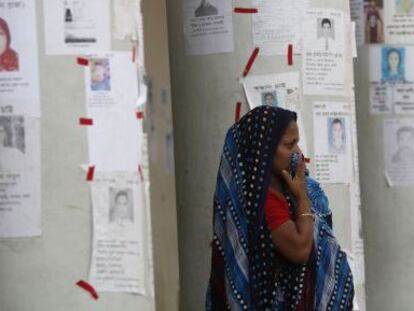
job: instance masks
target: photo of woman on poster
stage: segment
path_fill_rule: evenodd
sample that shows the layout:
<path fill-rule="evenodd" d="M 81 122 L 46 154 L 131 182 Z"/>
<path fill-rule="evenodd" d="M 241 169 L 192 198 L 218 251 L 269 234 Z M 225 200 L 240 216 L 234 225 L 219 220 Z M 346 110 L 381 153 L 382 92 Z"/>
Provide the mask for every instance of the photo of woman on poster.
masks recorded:
<path fill-rule="evenodd" d="M 11 43 L 11 36 L 8 24 L 4 19 L 0 17 L 0 71 L 18 71 L 19 69 L 18 54 L 10 47 Z"/>

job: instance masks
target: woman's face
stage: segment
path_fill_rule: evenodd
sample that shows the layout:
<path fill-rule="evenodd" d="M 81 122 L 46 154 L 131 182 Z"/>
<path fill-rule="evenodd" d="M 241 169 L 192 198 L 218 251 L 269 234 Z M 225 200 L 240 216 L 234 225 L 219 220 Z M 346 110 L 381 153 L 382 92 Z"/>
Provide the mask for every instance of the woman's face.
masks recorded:
<path fill-rule="evenodd" d="M 0 55 L 4 53 L 6 51 L 7 47 L 7 36 L 4 30 L 5 29 L 0 28 Z"/>
<path fill-rule="evenodd" d="M 390 69 L 390 71 L 398 71 L 399 64 L 400 62 L 400 58 L 399 54 L 395 51 L 392 52 L 391 51 L 388 57 L 388 61 Z"/>
<path fill-rule="evenodd" d="M 297 152 L 302 153 L 298 145 L 299 139 L 299 132 L 297 124 L 295 121 L 292 121 L 287 128 L 284 134 L 281 139 L 276 151 L 273 161 L 273 170 L 276 175 L 279 175 L 282 169 L 289 170 L 290 168 L 290 164 L 293 153 Z"/>

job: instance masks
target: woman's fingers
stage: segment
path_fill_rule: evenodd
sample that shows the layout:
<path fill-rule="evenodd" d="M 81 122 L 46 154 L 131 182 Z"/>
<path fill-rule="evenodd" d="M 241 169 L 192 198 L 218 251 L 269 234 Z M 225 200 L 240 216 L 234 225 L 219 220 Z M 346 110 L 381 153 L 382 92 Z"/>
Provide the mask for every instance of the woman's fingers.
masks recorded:
<path fill-rule="evenodd" d="M 292 187 L 292 185 L 293 181 L 291 176 L 286 170 L 282 170 L 281 173 L 282 177 L 283 177 L 290 188 Z"/>
<path fill-rule="evenodd" d="M 303 158 L 304 157 L 300 157 L 298 161 L 297 172 L 298 177 L 303 178 L 305 177 L 305 167 L 306 169 L 305 164 Z"/>

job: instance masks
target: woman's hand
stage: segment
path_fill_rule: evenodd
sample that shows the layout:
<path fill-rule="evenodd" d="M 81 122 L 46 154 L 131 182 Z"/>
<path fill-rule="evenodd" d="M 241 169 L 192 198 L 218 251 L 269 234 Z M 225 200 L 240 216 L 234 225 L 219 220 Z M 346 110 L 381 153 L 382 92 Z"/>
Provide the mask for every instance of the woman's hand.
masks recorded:
<path fill-rule="evenodd" d="M 297 170 L 294 178 L 292 178 L 290 174 L 286 170 L 282 170 L 281 174 L 283 177 L 290 191 L 295 197 L 298 201 L 302 200 L 306 200 L 308 199 L 307 192 L 307 185 L 305 172 L 306 168 L 303 158 L 304 157 L 299 157 L 297 165 Z"/>

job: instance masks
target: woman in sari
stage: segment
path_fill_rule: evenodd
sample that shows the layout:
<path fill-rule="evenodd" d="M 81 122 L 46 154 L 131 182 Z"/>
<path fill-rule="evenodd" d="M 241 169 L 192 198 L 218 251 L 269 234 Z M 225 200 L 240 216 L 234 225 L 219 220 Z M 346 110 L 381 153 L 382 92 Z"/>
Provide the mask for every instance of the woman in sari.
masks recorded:
<path fill-rule="evenodd" d="M 212 258 L 212 264 L 206 302 L 206 310 L 348 310 L 352 310 L 352 302 L 354 294 L 352 274 L 345 254 L 341 249 L 332 232 L 331 214 L 326 196 L 316 181 L 309 177 L 298 145 L 299 139 L 295 113 L 281 108 L 262 106 L 249 112 L 238 122 L 231 127 L 227 133 L 221 159 L 214 199 Z M 291 162 L 294 157 L 298 162 Z"/>

